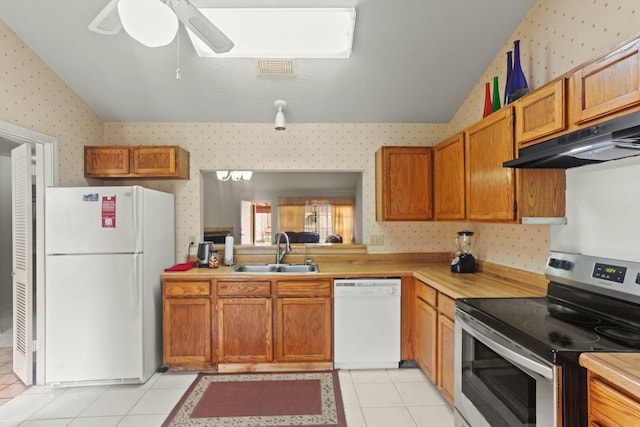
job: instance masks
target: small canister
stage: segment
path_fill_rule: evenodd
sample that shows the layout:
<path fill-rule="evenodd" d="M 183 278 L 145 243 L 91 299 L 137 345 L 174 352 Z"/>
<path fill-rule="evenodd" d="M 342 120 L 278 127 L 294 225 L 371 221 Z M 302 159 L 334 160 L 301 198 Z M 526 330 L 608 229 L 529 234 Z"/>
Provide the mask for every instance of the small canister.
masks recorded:
<path fill-rule="evenodd" d="M 209 254 L 209 267 L 212 268 L 217 268 L 219 267 L 218 254 L 218 250 L 214 249 L 212 249 Z"/>

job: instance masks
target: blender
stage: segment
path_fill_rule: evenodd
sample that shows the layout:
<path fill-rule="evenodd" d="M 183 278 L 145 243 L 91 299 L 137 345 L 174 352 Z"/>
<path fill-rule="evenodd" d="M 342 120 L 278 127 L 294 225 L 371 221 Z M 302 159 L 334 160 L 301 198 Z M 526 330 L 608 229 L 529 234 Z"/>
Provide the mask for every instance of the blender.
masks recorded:
<path fill-rule="evenodd" d="M 454 259 L 451 262 L 451 272 L 456 273 L 471 273 L 475 272 L 477 268 L 476 261 L 472 253 L 472 241 L 474 232 L 470 231 L 459 231 L 455 240 L 457 250 L 456 250 Z"/>

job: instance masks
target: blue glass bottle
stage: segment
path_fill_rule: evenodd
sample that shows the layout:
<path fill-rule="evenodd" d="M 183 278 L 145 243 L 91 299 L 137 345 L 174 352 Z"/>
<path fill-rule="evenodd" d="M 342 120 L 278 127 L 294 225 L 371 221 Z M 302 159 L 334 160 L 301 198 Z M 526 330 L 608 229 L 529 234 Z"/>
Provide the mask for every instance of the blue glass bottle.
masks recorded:
<path fill-rule="evenodd" d="M 522 69 L 520 58 L 520 50 L 519 46 L 520 40 L 515 40 L 514 43 L 513 64 L 513 68 L 510 81 L 508 82 L 507 91 L 507 103 L 510 103 L 514 101 L 528 93 L 528 85 Z"/>
<path fill-rule="evenodd" d="M 507 54 L 507 70 L 504 97 L 504 105 L 507 105 L 508 103 L 507 95 L 508 93 L 509 82 L 511 78 L 513 68 L 512 55 L 512 51 L 508 51 Z"/>

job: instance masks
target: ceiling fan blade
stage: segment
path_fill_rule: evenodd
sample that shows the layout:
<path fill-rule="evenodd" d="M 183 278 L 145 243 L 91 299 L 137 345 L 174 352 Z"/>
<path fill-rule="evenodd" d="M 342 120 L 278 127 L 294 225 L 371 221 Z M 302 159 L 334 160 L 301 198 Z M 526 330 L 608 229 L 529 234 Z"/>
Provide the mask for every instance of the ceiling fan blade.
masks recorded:
<path fill-rule="evenodd" d="M 117 5 L 119 0 L 111 0 L 93 20 L 89 25 L 88 29 L 96 33 L 104 35 L 115 35 L 123 28 L 117 11 Z"/>
<path fill-rule="evenodd" d="M 199 38 L 210 48 L 216 53 L 224 53 L 229 51 L 234 47 L 234 43 L 217 27 L 212 23 L 195 7 L 188 0 L 169 0 L 169 3 L 179 20 L 181 22 Z"/>

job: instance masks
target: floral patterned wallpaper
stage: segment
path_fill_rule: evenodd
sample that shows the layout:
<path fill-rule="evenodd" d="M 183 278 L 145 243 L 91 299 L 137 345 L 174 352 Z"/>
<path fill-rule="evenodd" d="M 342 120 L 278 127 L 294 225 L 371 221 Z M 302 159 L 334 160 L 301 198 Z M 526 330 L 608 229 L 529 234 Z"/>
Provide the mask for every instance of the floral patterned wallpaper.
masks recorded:
<path fill-rule="evenodd" d="M 176 195 L 176 212 L 177 260 L 181 262 L 189 235 L 200 235 L 201 221 L 202 188 L 198 170 L 223 168 L 363 171 L 365 216 L 365 237 L 371 234 L 384 234 L 384 246 L 369 246 L 369 252 L 391 253 L 452 250 L 455 231 L 465 228 L 475 230 L 477 253 L 480 259 L 535 272 L 542 272 L 550 244 L 550 226 L 419 222 L 397 223 L 379 223 L 375 222 L 374 153 L 382 145 L 432 145 L 482 118 L 484 84 L 496 74 L 504 85 L 506 72 L 506 52 L 512 48 L 513 40 L 520 39 L 523 67 L 531 89 L 538 88 L 550 80 L 640 31 L 640 4 L 635 0 L 539 0 L 534 6 L 485 72 L 449 124 L 289 124 L 286 132 L 275 132 L 270 124 L 194 123 L 105 123 L 5 25 L 0 20 L 0 93 L 0 119 L 56 137 L 59 141 L 60 185 L 87 185 L 83 176 L 82 149 L 83 145 L 112 144 L 140 145 L 163 144 L 178 144 L 191 152 L 191 179 L 187 181 L 136 181 L 142 185 L 171 192 Z"/>

